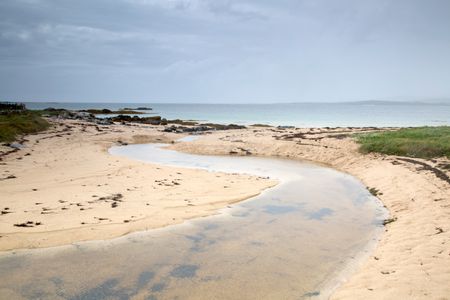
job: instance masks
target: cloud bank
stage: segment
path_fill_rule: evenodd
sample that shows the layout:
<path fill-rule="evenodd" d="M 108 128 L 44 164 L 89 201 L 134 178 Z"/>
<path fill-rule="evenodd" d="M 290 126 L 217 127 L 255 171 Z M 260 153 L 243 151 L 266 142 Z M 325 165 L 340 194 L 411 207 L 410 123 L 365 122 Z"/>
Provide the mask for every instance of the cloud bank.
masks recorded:
<path fill-rule="evenodd" d="M 323 101 L 344 101 L 373 99 L 388 100 L 413 100 L 450 98 L 450 4 L 447 0 L 340 0 L 282 0 L 278 1 L 192 0 L 2 0 L 0 4 L 0 97 L 5 100 L 177 102 L 212 102 L 231 103 Z"/>

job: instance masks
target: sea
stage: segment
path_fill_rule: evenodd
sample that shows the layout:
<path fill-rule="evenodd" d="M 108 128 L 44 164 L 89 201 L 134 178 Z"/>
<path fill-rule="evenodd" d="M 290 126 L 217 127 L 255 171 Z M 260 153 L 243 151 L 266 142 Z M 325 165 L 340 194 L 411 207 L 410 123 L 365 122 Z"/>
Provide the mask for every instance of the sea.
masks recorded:
<path fill-rule="evenodd" d="M 271 104 L 192 104 L 180 103 L 127 103 L 47 102 L 25 102 L 28 109 L 62 108 L 71 110 L 94 109 L 104 109 L 117 110 L 123 108 L 147 107 L 152 109 L 143 111 L 145 114 L 139 116 L 160 116 L 167 119 L 178 119 L 225 124 L 238 124 L 242 125 L 263 124 L 278 126 L 317 127 L 405 127 L 450 125 L 450 103 L 395 102 L 375 101 L 364 101 L 360 102 L 330 103 L 293 103 Z"/>

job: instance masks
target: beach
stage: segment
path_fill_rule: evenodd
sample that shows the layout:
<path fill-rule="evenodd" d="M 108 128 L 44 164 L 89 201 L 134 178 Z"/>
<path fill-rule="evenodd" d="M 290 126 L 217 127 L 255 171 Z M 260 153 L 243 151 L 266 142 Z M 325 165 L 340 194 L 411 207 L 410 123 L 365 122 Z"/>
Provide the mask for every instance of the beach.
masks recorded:
<path fill-rule="evenodd" d="M 255 155 L 283 157 L 294 159 L 307 160 L 326 165 L 350 174 L 361 180 L 369 188 L 374 188 L 379 191 L 377 195 L 389 211 L 391 223 L 386 225 L 386 229 L 375 251 L 368 260 L 358 267 L 358 271 L 333 294 L 332 299 L 370 299 L 417 298 L 448 299 L 450 292 L 449 282 L 450 278 L 450 252 L 449 248 L 450 238 L 450 187 L 449 182 L 437 177 L 434 173 L 417 164 L 404 161 L 398 157 L 375 154 L 360 154 L 356 143 L 347 135 L 360 129 L 316 129 L 282 130 L 274 128 L 256 128 L 245 131 L 239 131 L 232 134 L 225 132 L 206 136 L 198 141 L 173 145 L 171 148 L 194 153 L 211 154 L 245 154 L 241 147 Z M 433 165 L 449 161 L 442 159 L 425 163 Z M 419 158 L 412 161 L 423 162 Z"/>
<path fill-rule="evenodd" d="M 251 126 L 246 129 L 207 132 L 194 141 L 176 142 L 186 134 L 162 132 L 163 126 L 136 125 L 132 124 L 103 126 L 80 121 L 56 120 L 54 128 L 39 134 L 26 136 L 25 147 L 2 157 L 0 168 L 1 221 L 0 226 L 0 250 L 48 247 L 89 240 L 109 239 L 133 232 L 181 223 L 186 220 L 214 214 L 228 205 L 251 197 L 276 184 L 276 181 L 254 176 L 218 173 L 148 164 L 110 155 L 107 151 L 111 146 L 138 143 L 167 143 L 169 149 L 196 154 L 275 157 L 309 161 L 333 168 L 356 177 L 373 190 L 389 211 L 384 234 L 369 259 L 354 266 L 357 271 L 342 285 L 337 288 L 332 299 L 362 299 L 422 298 L 445 299 L 450 295 L 450 234 L 450 183 L 445 179 L 450 172 L 436 166 L 449 163 L 448 159 L 422 160 L 375 154 L 361 154 L 351 134 L 358 132 L 378 131 L 380 128 L 284 128 Z M 9 147 L 3 147 L 0 151 L 8 151 Z"/>
<path fill-rule="evenodd" d="M 161 227 L 182 222 L 189 219 L 214 214 L 217 210 L 235 202 L 249 198 L 276 184 L 274 181 L 245 175 L 212 174 L 207 171 L 175 168 L 147 164 L 113 156 L 107 153 L 109 147 L 126 143 L 169 143 L 182 136 L 171 134 L 161 134 L 157 128 L 145 128 L 141 126 L 99 126 L 86 123 L 64 121 L 56 123 L 57 127 L 41 134 L 27 136 L 24 148 L 3 158 L 0 170 L 1 226 L 0 250 L 57 246 L 79 241 L 111 238 L 135 231 Z"/>

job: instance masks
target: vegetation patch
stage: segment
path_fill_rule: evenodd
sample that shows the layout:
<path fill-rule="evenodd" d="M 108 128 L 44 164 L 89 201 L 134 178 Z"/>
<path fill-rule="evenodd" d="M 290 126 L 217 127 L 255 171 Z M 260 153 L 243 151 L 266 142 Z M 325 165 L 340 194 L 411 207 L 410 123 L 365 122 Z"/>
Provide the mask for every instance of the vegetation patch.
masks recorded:
<path fill-rule="evenodd" d="M 256 127 L 273 127 L 270 125 L 266 124 L 262 124 L 256 123 L 258 124 L 253 124 L 249 126 Z"/>
<path fill-rule="evenodd" d="M 361 134 L 357 134 L 357 141 L 361 144 L 360 148 L 361 152 L 366 153 L 374 152 L 393 155 L 422 158 L 446 157 L 450 159 L 450 126 L 440 126 L 438 127 L 428 127 L 406 128 L 393 131 L 386 131 L 373 133 Z"/>
<path fill-rule="evenodd" d="M 373 188 L 367 188 L 370 193 L 374 196 L 383 195 L 383 193 L 381 193 L 378 189 L 371 187 Z"/>
<path fill-rule="evenodd" d="M 8 112 L 4 114 L 0 114 L 0 142 L 11 142 L 15 140 L 18 135 L 36 133 L 47 129 L 50 125 L 47 121 L 40 116 L 39 113 L 30 111 L 24 111 L 22 112 Z"/>
<path fill-rule="evenodd" d="M 398 220 L 397 219 L 395 216 L 394 218 L 390 218 L 383 220 L 383 225 L 386 226 L 386 225 L 394 222 Z"/>

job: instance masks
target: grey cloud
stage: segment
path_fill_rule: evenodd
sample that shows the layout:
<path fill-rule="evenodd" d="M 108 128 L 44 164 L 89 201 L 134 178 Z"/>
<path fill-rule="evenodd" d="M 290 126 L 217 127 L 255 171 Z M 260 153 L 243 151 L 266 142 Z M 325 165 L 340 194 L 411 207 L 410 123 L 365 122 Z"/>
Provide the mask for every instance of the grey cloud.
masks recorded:
<path fill-rule="evenodd" d="M 271 101 L 325 101 L 435 97 L 450 97 L 450 73 L 450 2 L 443 0 L 366 0 L 279 0 L 240 1 L 234 0 L 122 0 L 118 1 L 98 0 L 3 0 L 0 4 L 0 97 L 33 100 L 124 100 L 130 97 L 144 101 Z"/>

